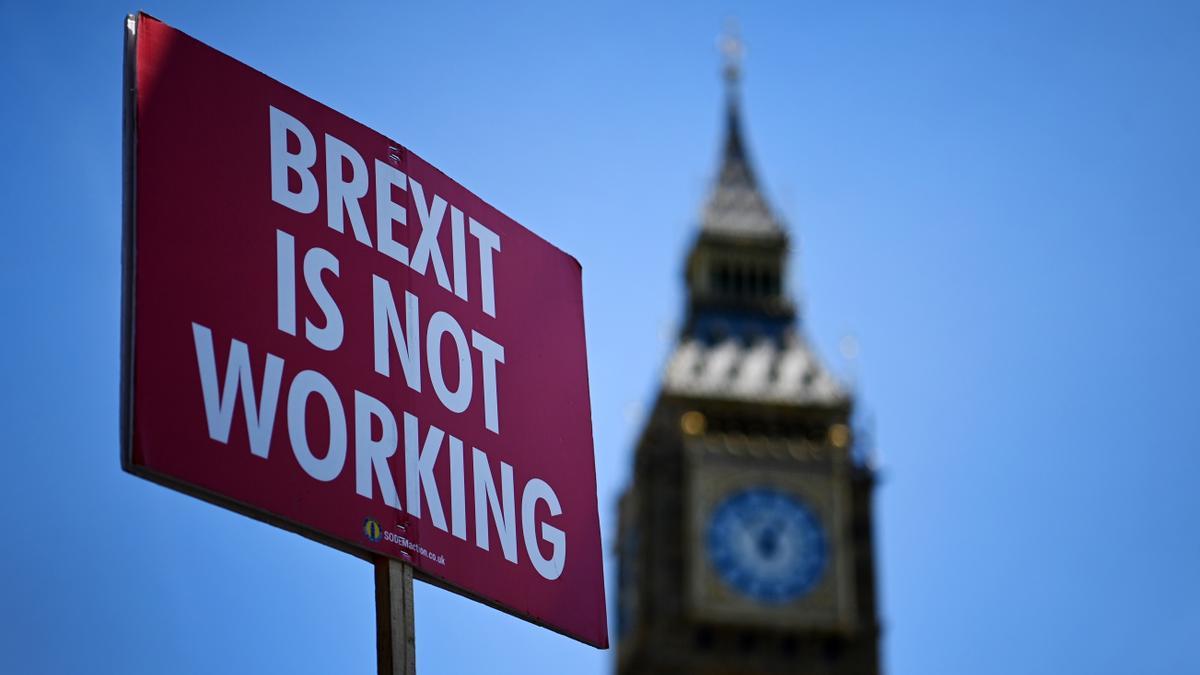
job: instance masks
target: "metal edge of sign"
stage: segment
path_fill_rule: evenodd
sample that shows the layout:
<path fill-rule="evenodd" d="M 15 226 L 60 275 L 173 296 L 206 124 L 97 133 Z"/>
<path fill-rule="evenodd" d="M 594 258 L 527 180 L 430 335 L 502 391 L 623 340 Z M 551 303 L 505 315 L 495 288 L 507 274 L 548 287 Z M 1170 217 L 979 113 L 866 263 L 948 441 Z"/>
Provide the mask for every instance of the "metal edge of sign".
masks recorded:
<path fill-rule="evenodd" d="M 122 229 L 120 381 L 120 420 L 119 427 L 121 467 L 132 474 L 133 394 L 134 285 L 136 246 L 136 196 L 137 82 L 136 71 L 138 30 L 142 15 L 130 14 L 125 17 L 123 49 L 122 114 Z"/>
<path fill-rule="evenodd" d="M 144 18 L 168 25 L 143 11 L 126 17 L 124 36 L 122 152 L 122 255 L 120 421 L 121 468 L 127 473 L 257 521 L 298 535 L 369 562 L 381 555 L 410 565 L 416 579 L 594 648 L 608 649 L 610 639 L 594 642 L 569 633 L 529 614 L 501 604 L 418 568 L 402 558 L 379 553 L 324 534 L 258 507 L 253 506 L 136 464 L 133 457 L 134 443 L 134 385 L 135 365 L 133 357 L 136 309 L 137 215 L 137 45 L 140 23 Z"/>

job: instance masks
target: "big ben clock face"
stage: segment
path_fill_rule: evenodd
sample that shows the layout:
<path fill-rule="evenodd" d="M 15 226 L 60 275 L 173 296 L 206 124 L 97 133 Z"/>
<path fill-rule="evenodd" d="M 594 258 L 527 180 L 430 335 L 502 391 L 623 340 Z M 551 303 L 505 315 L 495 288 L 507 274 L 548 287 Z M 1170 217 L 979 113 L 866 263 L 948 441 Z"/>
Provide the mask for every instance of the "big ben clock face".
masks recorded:
<path fill-rule="evenodd" d="M 764 603 L 785 603 L 803 596 L 819 581 L 826 566 L 827 552 L 826 537 L 816 516 L 797 498 L 785 492 L 768 488 L 753 488 L 735 493 L 717 505 L 706 529 L 707 554 L 722 580 L 742 594 Z"/>

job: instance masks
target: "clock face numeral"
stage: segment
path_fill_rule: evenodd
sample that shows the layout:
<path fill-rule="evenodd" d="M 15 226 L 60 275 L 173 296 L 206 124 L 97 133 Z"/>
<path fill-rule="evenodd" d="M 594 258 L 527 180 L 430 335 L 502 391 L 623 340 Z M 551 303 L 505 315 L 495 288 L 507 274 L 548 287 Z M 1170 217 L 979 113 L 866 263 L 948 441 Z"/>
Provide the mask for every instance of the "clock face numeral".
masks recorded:
<path fill-rule="evenodd" d="M 816 516 L 797 497 L 771 488 L 752 488 L 731 495 L 717 506 L 708 524 L 706 540 L 708 554 L 721 579 L 738 592 L 762 602 L 778 604 L 795 600 L 810 591 L 820 578 L 826 566 L 827 550 L 826 537 Z"/>

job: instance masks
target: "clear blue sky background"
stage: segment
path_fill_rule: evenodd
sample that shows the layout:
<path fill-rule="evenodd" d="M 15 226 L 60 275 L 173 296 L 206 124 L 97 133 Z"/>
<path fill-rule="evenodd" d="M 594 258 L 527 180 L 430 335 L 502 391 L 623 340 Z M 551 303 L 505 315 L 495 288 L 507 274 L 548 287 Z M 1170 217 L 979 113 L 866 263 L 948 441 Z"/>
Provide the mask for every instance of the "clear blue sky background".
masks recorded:
<path fill-rule="evenodd" d="M 727 15 L 739 16 L 749 48 L 745 81 L 748 134 L 760 174 L 800 243 L 791 285 L 803 295 L 807 333 L 874 417 L 883 470 L 877 513 L 887 670 L 904 675 L 1200 673 L 1199 397 L 1200 185 L 1200 6 L 1196 3 L 930 2 L 907 3 L 592 3 L 413 4 L 149 2 L 142 9 L 407 145 L 583 262 L 600 501 L 610 549 L 615 498 L 628 476 L 631 441 L 650 401 L 681 303 L 679 267 L 720 147 L 720 85 L 715 40 Z M 374 667 L 372 575 L 365 562 L 120 473 L 117 459 L 122 16 L 137 5 L 85 2 L 58 7 L 0 2 L 0 123 L 4 129 L 0 427 L 5 433 L 0 487 L 0 671 L 15 673 L 369 673 Z M 612 656 L 423 585 L 417 595 L 418 666 L 426 673 L 607 673 Z M 847 364 L 836 346 L 846 333 L 858 336 L 862 356 Z"/>

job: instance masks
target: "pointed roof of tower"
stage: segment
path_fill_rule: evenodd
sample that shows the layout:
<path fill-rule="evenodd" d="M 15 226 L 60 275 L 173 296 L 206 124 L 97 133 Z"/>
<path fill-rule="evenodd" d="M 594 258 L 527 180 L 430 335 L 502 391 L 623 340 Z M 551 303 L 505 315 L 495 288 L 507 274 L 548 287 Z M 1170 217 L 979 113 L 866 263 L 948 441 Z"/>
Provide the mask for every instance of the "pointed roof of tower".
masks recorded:
<path fill-rule="evenodd" d="M 722 50 L 725 55 L 726 109 L 725 143 L 716 182 L 703 209 L 700 228 L 707 233 L 757 238 L 785 238 L 783 226 L 773 212 L 760 190 L 751 165 L 741 129 L 740 114 L 740 87 L 742 44 L 734 32 L 722 39 Z"/>
<path fill-rule="evenodd" d="M 845 406 L 851 395 L 817 356 L 797 326 L 795 307 L 781 283 L 788 249 L 788 235 L 760 190 L 750 161 L 741 129 L 739 88 L 742 45 L 732 27 L 720 44 L 725 55 L 726 127 L 720 169 L 703 210 L 700 233 L 692 247 L 685 275 L 689 285 L 688 317 L 663 373 L 662 392 L 677 396 L 782 405 Z M 733 256 L 724 255 L 731 249 L 738 249 Z"/>

